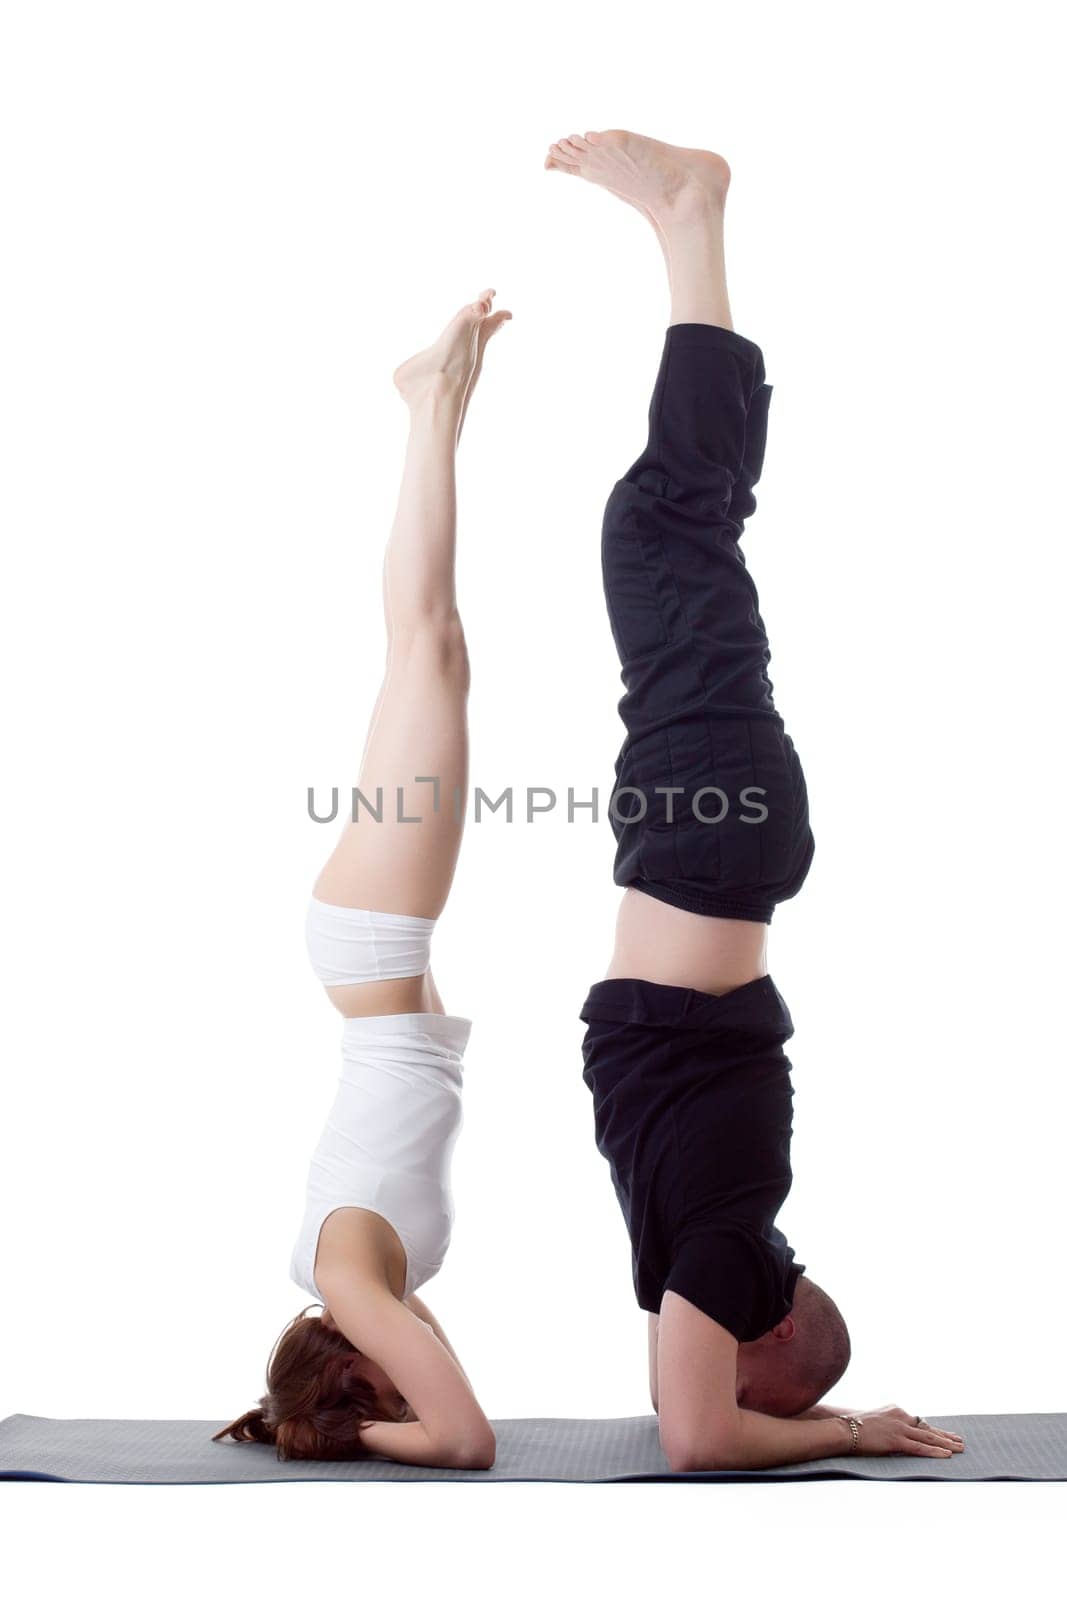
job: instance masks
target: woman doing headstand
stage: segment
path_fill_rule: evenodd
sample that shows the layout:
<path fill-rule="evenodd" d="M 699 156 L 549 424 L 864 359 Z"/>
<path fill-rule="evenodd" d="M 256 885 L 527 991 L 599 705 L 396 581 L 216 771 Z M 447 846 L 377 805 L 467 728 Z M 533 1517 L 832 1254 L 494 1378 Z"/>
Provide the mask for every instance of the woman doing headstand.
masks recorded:
<path fill-rule="evenodd" d="M 270 1358 L 262 1403 L 215 1436 L 273 1443 L 282 1458 L 344 1458 L 370 1452 L 413 1464 L 487 1469 L 494 1462 L 495 1437 L 445 1333 L 416 1293 L 441 1267 L 451 1232 L 450 1160 L 461 1121 L 462 1066 L 471 1023 L 445 1011 L 430 970 L 430 938 L 448 897 L 461 842 L 468 770 L 467 712 L 468 662 L 455 591 L 455 452 L 486 344 L 511 313 L 492 310 L 493 289 L 462 309 L 434 344 L 396 370 L 395 382 L 410 411 L 410 428 L 398 506 L 385 557 L 384 596 L 388 638 L 386 669 L 363 752 L 357 788 L 363 800 L 315 883 L 307 918 L 307 941 L 313 966 L 343 1018 L 342 1070 L 336 1099 L 311 1162 L 303 1222 L 292 1253 L 291 1276 L 325 1306 L 321 1315 L 300 1314 L 282 1334 Z"/>

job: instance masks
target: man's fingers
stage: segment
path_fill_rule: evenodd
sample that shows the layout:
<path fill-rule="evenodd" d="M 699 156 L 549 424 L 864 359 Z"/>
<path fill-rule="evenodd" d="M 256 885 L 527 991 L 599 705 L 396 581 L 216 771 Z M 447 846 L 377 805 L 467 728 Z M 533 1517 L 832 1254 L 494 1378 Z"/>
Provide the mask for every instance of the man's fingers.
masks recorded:
<path fill-rule="evenodd" d="M 918 1453 L 952 1454 L 962 1447 L 962 1440 L 958 1447 L 945 1435 L 934 1429 L 911 1429 L 906 1430 L 906 1438 L 912 1446 L 921 1446 L 922 1450 Z"/>
<path fill-rule="evenodd" d="M 924 1419 L 918 1420 L 915 1413 L 907 1413 L 895 1407 L 892 1414 L 907 1420 L 914 1427 L 918 1427 L 920 1431 L 924 1430 L 936 1436 L 945 1438 L 962 1443 L 962 1436 L 950 1431 L 942 1429 Z"/>
<path fill-rule="evenodd" d="M 927 1443 L 946 1445 L 954 1449 L 962 1449 L 963 1441 L 960 1436 L 951 1434 L 943 1430 L 928 1425 L 925 1429 L 918 1429 L 919 1437 L 924 1437 Z"/>

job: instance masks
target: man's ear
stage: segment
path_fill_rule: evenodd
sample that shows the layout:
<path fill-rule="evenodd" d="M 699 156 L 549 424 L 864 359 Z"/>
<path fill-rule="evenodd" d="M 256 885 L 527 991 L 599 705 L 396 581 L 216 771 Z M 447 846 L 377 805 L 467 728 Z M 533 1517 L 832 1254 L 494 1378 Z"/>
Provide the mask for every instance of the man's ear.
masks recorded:
<path fill-rule="evenodd" d="M 773 1338 L 778 1342 L 788 1342 L 794 1338 L 796 1330 L 794 1318 L 788 1313 L 771 1331 Z"/>

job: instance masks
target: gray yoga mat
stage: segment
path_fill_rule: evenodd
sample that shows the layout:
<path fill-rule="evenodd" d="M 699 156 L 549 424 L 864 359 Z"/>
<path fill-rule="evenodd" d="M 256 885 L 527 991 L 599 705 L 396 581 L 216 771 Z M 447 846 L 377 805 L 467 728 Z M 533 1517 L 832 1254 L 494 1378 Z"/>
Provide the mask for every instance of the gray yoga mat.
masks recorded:
<path fill-rule="evenodd" d="M 406 1467 L 383 1460 L 279 1463 L 271 1446 L 210 1440 L 223 1421 L 57 1419 L 15 1414 L 0 1422 L 0 1478 L 96 1483 L 161 1484 L 331 1481 L 410 1481 L 459 1480 L 477 1483 L 508 1481 L 597 1482 L 653 1481 L 751 1481 L 849 1477 L 880 1480 L 1067 1480 L 1067 1414 L 981 1415 L 930 1419 L 964 1436 L 966 1452 L 949 1460 L 908 1457 L 842 1457 L 753 1473 L 671 1474 L 659 1447 L 654 1416 L 613 1419 L 511 1419 L 494 1422 L 498 1443 L 496 1466 L 488 1473 Z"/>

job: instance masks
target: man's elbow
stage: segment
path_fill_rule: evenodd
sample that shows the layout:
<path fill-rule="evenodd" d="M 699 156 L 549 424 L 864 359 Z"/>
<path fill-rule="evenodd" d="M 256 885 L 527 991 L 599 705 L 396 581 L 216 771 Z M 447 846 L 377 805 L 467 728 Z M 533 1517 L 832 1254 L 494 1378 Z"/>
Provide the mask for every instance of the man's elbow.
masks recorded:
<path fill-rule="evenodd" d="M 718 1472 L 737 1470 L 741 1464 L 736 1441 L 724 1434 L 695 1434 L 684 1428 L 664 1428 L 661 1421 L 659 1433 L 661 1448 L 673 1473 Z"/>

